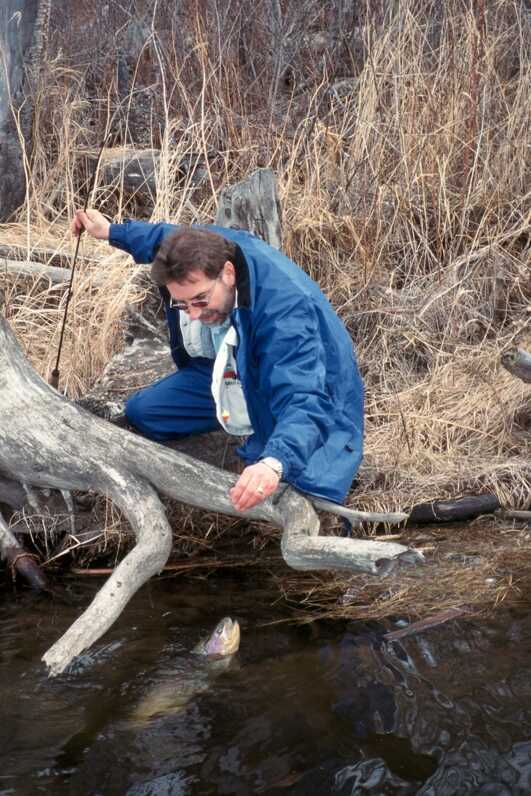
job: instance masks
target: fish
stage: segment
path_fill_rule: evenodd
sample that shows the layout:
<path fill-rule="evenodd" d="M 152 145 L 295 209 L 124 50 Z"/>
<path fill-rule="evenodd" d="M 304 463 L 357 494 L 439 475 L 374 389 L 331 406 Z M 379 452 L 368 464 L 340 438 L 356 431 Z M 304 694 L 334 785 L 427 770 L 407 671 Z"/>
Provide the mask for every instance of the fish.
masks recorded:
<path fill-rule="evenodd" d="M 147 724 L 154 719 L 179 712 L 197 695 L 209 689 L 215 677 L 227 670 L 240 645 L 240 627 L 238 621 L 229 617 L 224 617 L 217 624 L 210 636 L 200 641 L 191 651 L 191 655 L 184 657 L 159 675 L 161 679 L 150 688 L 134 710 L 132 715 L 127 723 L 131 726 L 139 727 Z"/>
<path fill-rule="evenodd" d="M 214 658 L 222 658 L 233 655 L 238 651 L 240 643 L 240 627 L 238 621 L 229 617 L 225 617 L 219 621 L 214 630 L 208 638 L 199 642 L 193 650 L 193 653 Z"/>

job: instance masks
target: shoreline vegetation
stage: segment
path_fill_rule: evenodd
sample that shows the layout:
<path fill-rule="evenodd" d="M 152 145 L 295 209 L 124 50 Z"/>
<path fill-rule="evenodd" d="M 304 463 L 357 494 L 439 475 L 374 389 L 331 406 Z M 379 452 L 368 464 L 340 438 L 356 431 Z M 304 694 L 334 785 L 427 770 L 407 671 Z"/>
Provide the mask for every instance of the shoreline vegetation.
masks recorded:
<path fill-rule="evenodd" d="M 340 0 L 325 11 L 319 3 L 260 4 L 251 15 L 243 1 L 216 15 L 215 3 L 197 1 L 180 7 L 165 2 L 135 19 L 108 6 L 105 19 L 91 6 L 68 18 L 60 9 L 35 89 L 32 148 L 26 163 L 27 197 L 15 220 L 0 227 L 0 246 L 4 257 L 69 267 L 74 245 L 67 228 L 74 208 L 83 205 L 100 143 L 109 136 L 90 203 L 117 221 L 130 217 L 196 223 L 213 221 L 221 190 L 262 166 L 274 170 L 282 211 L 283 249 L 319 283 L 351 333 L 366 386 L 366 441 L 364 461 L 348 502 L 356 510 L 400 512 L 425 501 L 493 492 L 505 508 L 529 510 L 531 491 L 531 387 L 505 372 L 499 356 L 516 344 L 531 350 L 530 173 L 531 17 L 523 2 L 419 2 L 349 4 Z M 317 617 L 375 619 L 399 615 L 417 619 L 455 607 L 487 611 L 506 599 L 527 600 L 526 580 L 531 569 L 531 541 L 526 524 L 486 516 L 465 525 L 437 525 L 408 529 L 366 529 L 362 532 L 416 547 L 426 556 L 426 566 L 387 578 L 292 572 L 281 563 L 277 530 L 165 502 L 174 533 L 174 558 L 212 571 L 243 560 L 270 571 L 279 592 L 303 622 Z M 113 354 L 123 347 L 122 317 L 127 303 L 140 306 L 145 296 L 127 256 L 87 237 L 82 239 L 62 358 L 63 386 L 73 400 L 88 392 Z M 54 365 L 66 288 L 0 268 L 8 320 L 37 371 L 47 379 Z M 118 561 L 131 543 L 126 524 L 109 502 L 84 497 L 97 541 L 65 540 L 60 515 L 26 518 L 42 559 L 92 568 Z M 340 523 L 327 517 L 322 532 L 340 533 Z M 134 154 L 149 150 L 152 169 Z M 131 172 L 142 176 L 132 187 Z"/>

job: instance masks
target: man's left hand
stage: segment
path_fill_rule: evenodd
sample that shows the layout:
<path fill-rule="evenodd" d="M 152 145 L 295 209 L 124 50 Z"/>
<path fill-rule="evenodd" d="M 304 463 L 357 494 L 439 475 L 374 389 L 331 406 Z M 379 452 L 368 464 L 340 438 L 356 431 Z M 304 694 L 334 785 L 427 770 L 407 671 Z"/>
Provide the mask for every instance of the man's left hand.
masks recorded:
<path fill-rule="evenodd" d="M 246 467 L 234 487 L 229 492 L 231 500 L 236 510 L 242 512 L 260 503 L 272 494 L 277 488 L 280 480 L 278 475 L 268 466 L 259 462 L 259 463 Z"/>

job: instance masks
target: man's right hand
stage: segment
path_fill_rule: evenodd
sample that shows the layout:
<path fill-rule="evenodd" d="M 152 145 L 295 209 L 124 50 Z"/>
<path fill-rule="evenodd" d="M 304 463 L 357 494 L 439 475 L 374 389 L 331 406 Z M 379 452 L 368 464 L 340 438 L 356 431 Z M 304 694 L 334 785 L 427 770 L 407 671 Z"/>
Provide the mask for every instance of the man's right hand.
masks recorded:
<path fill-rule="evenodd" d="M 71 231 L 75 236 L 79 236 L 84 229 L 85 231 L 93 237 L 97 239 L 105 240 L 109 239 L 110 222 L 99 211 L 92 209 L 83 210 L 78 208 L 75 213 L 71 226 Z"/>

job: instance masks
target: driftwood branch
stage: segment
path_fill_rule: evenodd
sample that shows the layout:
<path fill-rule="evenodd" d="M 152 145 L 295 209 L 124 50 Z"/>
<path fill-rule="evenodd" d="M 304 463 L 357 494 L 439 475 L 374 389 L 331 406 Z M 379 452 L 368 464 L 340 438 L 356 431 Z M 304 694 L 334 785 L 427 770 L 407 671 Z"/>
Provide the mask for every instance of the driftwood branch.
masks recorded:
<path fill-rule="evenodd" d="M 78 407 L 59 394 L 41 379 L 25 358 L 6 320 L 0 316 L 0 471 L 12 479 L 37 486 L 92 491 L 110 496 L 130 521 L 137 535 L 137 545 L 124 559 L 84 614 L 43 657 L 53 675 L 63 671 L 72 659 L 104 633 L 139 587 L 164 566 L 171 550 L 171 532 L 156 492 L 204 509 L 239 516 L 227 495 L 235 480 L 235 476 L 116 427 Z M 275 506 L 270 499 L 245 513 L 249 519 L 265 520 L 283 528 L 282 550 L 288 564 L 297 568 L 337 568 L 381 574 L 405 562 L 421 561 L 421 555 L 398 544 L 318 537 L 318 521 L 308 499 L 288 488 Z"/>
<path fill-rule="evenodd" d="M 407 513 L 397 512 L 390 513 L 368 512 L 356 510 L 336 504 L 330 502 L 322 499 L 311 498 L 311 502 L 316 508 L 345 518 L 354 523 L 360 523 L 364 522 L 375 523 L 384 523 L 392 525 L 396 525 L 408 520 L 409 516 Z"/>
<path fill-rule="evenodd" d="M 352 570 L 352 554 L 355 550 L 356 569 L 381 575 L 389 574 L 397 565 L 419 563 L 423 557 L 417 552 L 395 543 L 358 539 L 348 539 L 336 537 L 319 538 L 319 521 L 308 500 L 301 501 L 302 496 L 288 489 L 279 502 L 284 520 L 284 531 L 281 542 L 281 548 L 284 559 L 290 567 L 300 570 Z"/>
<path fill-rule="evenodd" d="M 501 365 L 514 376 L 528 383 L 531 383 L 531 354 L 524 350 L 515 347 L 505 352 L 501 355 Z"/>
<path fill-rule="evenodd" d="M 97 640 L 114 623 L 133 595 L 150 577 L 162 570 L 171 552 L 172 534 L 162 505 L 154 489 L 143 479 L 128 474 L 126 483 L 123 478 L 123 474 L 111 467 L 107 471 L 107 493 L 126 515 L 136 534 L 136 545 L 125 557 L 96 595 L 89 607 L 71 626 L 67 631 L 42 657 L 52 675 L 63 671 L 72 659 Z"/>

